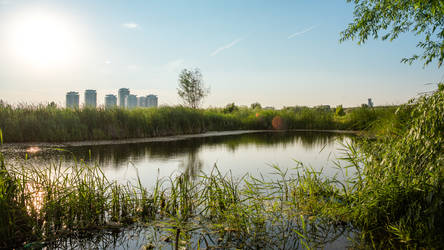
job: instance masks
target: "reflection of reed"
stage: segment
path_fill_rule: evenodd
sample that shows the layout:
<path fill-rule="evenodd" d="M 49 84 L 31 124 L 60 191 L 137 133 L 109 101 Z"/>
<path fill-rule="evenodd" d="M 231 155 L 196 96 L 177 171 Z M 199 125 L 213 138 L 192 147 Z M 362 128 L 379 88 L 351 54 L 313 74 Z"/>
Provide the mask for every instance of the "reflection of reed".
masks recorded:
<path fill-rule="evenodd" d="M 100 231 L 86 232 L 82 235 L 78 237 L 60 238 L 55 241 L 49 242 L 48 247 L 50 249 L 141 249 L 146 243 L 146 236 L 148 229 L 141 227 L 130 227 L 124 230 L 106 231 L 107 230 Z"/>
<path fill-rule="evenodd" d="M 83 160 L 87 162 L 97 162 L 102 166 L 113 166 L 117 168 L 128 165 L 129 162 L 136 163 L 147 158 L 156 160 L 167 161 L 174 157 L 188 159 L 183 164 L 184 168 L 193 171 L 200 168 L 203 163 L 199 160 L 198 153 L 202 147 L 224 147 L 230 151 L 235 152 L 242 146 L 254 145 L 258 148 L 277 147 L 285 147 L 299 144 L 308 150 L 333 145 L 336 140 L 342 140 L 351 136 L 346 134 L 314 132 L 271 132 L 269 133 L 262 133 L 224 136 L 216 137 L 196 138 L 184 140 L 164 142 L 155 142 L 135 144 L 107 145 L 88 147 L 80 147 L 68 149 L 61 152 L 44 150 L 32 157 L 38 161 L 60 161 L 60 156 L 63 156 L 63 161 L 70 162 L 74 160 L 78 161 Z"/>

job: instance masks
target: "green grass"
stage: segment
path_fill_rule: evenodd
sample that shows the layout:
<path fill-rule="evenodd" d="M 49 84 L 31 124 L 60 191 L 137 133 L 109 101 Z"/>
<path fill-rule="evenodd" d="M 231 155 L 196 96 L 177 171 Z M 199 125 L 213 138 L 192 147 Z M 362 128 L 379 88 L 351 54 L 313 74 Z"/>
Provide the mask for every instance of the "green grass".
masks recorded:
<path fill-rule="evenodd" d="M 298 208 L 307 211 L 314 216 L 326 217 L 338 223 L 350 223 L 360 231 L 361 240 L 367 245 L 373 248 L 442 248 L 444 235 L 444 192 L 443 188 L 444 178 L 444 89 L 440 85 L 440 89 L 430 96 L 425 96 L 413 101 L 402 107 L 398 113 L 402 114 L 404 118 L 397 118 L 402 122 L 398 124 L 391 121 L 386 123 L 390 127 L 380 130 L 381 134 L 376 138 L 352 145 L 348 145 L 343 159 L 349 163 L 344 168 L 355 168 L 357 174 L 339 185 L 339 182 L 327 183 L 317 181 L 318 175 L 313 173 L 307 173 L 304 177 L 309 179 L 295 192 L 299 200 Z"/>
<path fill-rule="evenodd" d="M 56 246 L 58 241 L 65 239 L 98 233 L 104 230 L 114 230 L 136 223 L 144 223 L 146 227 L 154 228 L 163 233 L 149 243 L 158 246 L 171 245 L 176 248 L 196 248 L 200 246 L 206 248 L 211 246 L 245 248 L 271 246 L 278 244 L 287 244 L 291 248 L 299 246 L 306 239 L 301 240 L 301 235 L 313 242 L 317 241 L 308 236 L 300 219 L 302 214 L 292 209 L 293 205 L 288 191 L 294 181 L 276 167 L 275 172 L 281 176 L 277 181 L 267 181 L 247 176 L 238 180 L 228 175 L 223 175 L 215 168 L 212 173 L 193 180 L 187 173 L 157 181 L 151 191 L 147 191 L 140 183 L 123 185 L 108 181 L 96 164 L 92 166 L 80 163 L 64 169 L 59 165 L 53 165 L 46 168 L 36 168 L 28 164 L 19 167 L 6 165 L 2 157 L 0 181 L 0 232 L 0 248 L 39 246 Z M 332 236 L 327 233 L 323 239 Z"/>
<path fill-rule="evenodd" d="M 0 177 L 0 209 L 2 214 L 0 220 L 0 248 L 17 247 L 32 242 L 51 242 L 61 237 L 72 235 L 79 232 L 104 229 L 132 223 L 136 218 L 148 216 L 153 204 L 147 201 L 145 190 L 139 186 L 123 186 L 107 180 L 98 166 L 91 166 L 81 163 L 66 169 L 58 165 L 51 165 L 44 169 L 38 168 L 28 164 L 18 167 L 5 165 L 2 158 Z"/>
<path fill-rule="evenodd" d="M 375 137 L 345 146 L 343 159 L 348 164 L 340 166 L 344 172 L 353 167 L 355 174 L 341 181 L 334 178 L 326 178 L 322 174 L 300 164 L 293 170 L 288 171 L 273 167 L 276 178 L 270 180 L 251 176 L 235 179 L 229 173 L 223 174 L 216 169 L 195 179 L 186 173 L 157 181 L 150 192 L 139 183 L 123 185 L 108 181 L 97 165 L 92 166 L 81 162 L 64 169 L 59 165 L 51 165 L 44 169 L 36 168 L 26 162 L 21 166 L 10 166 L 0 154 L 0 247 L 12 247 L 31 246 L 35 244 L 46 245 L 67 237 L 79 237 L 79 232 L 94 232 L 98 230 L 113 229 L 136 223 L 141 223 L 157 232 L 149 235 L 147 247 L 200 248 L 218 247 L 223 248 L 270 248 L 278 246 L 286 249 L 320 247 L 342 235 L 344 231 L 352 231 L 353 248 L 442 248 L 444 235 L 444 190 L 444 91 L 441 86 L 434 94 L 417 99 L 392 114 L 384 110 L 371 120 L 385 119 L 385 125 L 371 127 L 380 133 Z M 225 119 L 223 114 L 211 110 L 201 111 L 187 110 L 199 116 L 207 112 L 215 116 L 211 119 Z M 230 113 L 227 117 L 236 117 L 248 114 L 248 110 L 239 109 L 239 114 Z M 114 110 L 118 113 L 145 112 L 160 112 L 139 110 L 131 111 Z M 346 115 L 344 123 L 361 119 Z M 273 117 L 275 111 L 264 111 L 264 117 Z M 87 112 L 105 112 L 91 110 Z"/>
<path fill-rule="evenodd" d="M 301 107 L 278 110 L 251 109 L 243 107 L 237 108 L 230 112 L 220 108 L 197 110 L 181 107 L 140 108 L 131 110 L 119 109 L 91 109 L 87 108 L 79 109 L 66 109 L 48 105 L 38 105 L 34 106 L 26 105 L 12 106 L 0 103 L 0 127 L 4 132 L 5 142 L 55 142 L 113 139 L 141 138 L 185 134 L 200 133 L 208 131 L 239 130 L 250 129 L 254 130 L 271 129 L 330 129 L 362 130 L 367 129 L 377 121 L 394 114 L 395 108 L 358 108 L 352 109 L 344 116 L 337 116 L 333 110 L 325 110 L 314 108 Z"/>

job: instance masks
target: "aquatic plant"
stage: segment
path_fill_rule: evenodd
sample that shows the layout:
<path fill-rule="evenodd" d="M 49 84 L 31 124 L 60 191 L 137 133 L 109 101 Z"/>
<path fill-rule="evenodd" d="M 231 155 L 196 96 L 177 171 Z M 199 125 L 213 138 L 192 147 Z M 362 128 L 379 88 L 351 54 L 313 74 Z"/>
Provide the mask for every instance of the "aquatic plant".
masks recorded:
<path fill-rule="evenodd" d="M 304 185 L 298 187 L 295 194 L 298 198 L 297 206 L 313 215 L 328 218 L 339 224 L 349 223 L 359 230 L 361 239 L 364 243 L 375 248 L 402 248 L 406 247 L 421 248 L 438 248 L 442 247 L 444 217 L 444 193 L 442 187 L 444 180 L 444 91 L 442 87 L 430 96 L 423 96 L 416 100 L 412 100 L 409 104 L 401 107 L 398 113 L 408 114 L 408 122 L 400 126 L 390 127 L 391 133 L 383 133 L 378 137 L 355 144 L 346 145 L 345 156 L 341 159 L 349 163 L 344 168 L 354 168 L 356 175 L 352 176 L 342 183 L 332 180 L 328 182 L 318 182 L 319 175 L 306 171 L 300 181 L 306 180 Z"/>
<path fill-rule="evenodd" d="M 129 110 L 116 108 L 112 109 L 95 108 L 71 109 L 59 108 L 53 105 L 22 105 L 14 106 L 3 104 L 0 108 L 0 128 L 4 131 L 5 141 L 10 142 L 54 142 L 114 139 L 141 138 L 182 134 L 202 133 L 208 131 L 236 130 L 291 129 L 333 129 L 362 130 L 370 128 L 381 120 L 385 120 L 395 112 L 395 108 L 354 108 L 344 116 L 335 116 L 333 111 L 314 108 L 287 108 L 280 110 L 253 109 L 244 107 L 228 108 L 214 108 L 197 110 L 180 106 L 172 107 L 146 108 L 138 108 Z M 273 125 L 273 121 L 279 120 L 279 126 Z"/>
<path fill-rule="evenodd" d="M 69 167 L 53 164 L 43 168 L 37 168 L 26 162 L 20 165 L 9 165 L 0 153 L 0 247 L 41 246 L 50 245 L 63 238 L 78 237 L 93 232 L 118 229 L 134 223 L 142 224 L 152 230 L 147 247 L 170 245 L 176 249 L 183 248 L 217 247 L 224 248 L 281 248 L 288 249 L 321 247 L 344 235 L 352 238 L 355 247 L 385 248 L 441 248 L 444 235 L 443 224 L 444 143 L 444 90 L 441 88 L 430 96 L 424 96 L 402 107 L 387 119 L 394 119 L 387 131 L 367 140 L 346 145 L 342 159 L 347 165 L 338 165 L 344 172 L 353 167 L 355 173 L 340 179 L 324 177 L 321 173 L 298 163 L 296 169 L 288 171 L 273 167 L 275 178 L 268 179 L 248 175 L 238 179 L 233 178 L 230 173 L 222 174 L 215 168 L 208 174 L 202 174 L 197 178 L 192 178 L 188 172 L 155 181 L 153 190 L 149 191 L 140 183 L 124 185 L 108 181 L 97 164 L 90 164 L 80 161 Z M 266 110 L 260 114 L 267 119 L 274 117 L 275 111 Z M 248 115 L 247 111 L 240 109 L 240 115 Z M 285 113 L 279 113 L 284 121 Z"/>

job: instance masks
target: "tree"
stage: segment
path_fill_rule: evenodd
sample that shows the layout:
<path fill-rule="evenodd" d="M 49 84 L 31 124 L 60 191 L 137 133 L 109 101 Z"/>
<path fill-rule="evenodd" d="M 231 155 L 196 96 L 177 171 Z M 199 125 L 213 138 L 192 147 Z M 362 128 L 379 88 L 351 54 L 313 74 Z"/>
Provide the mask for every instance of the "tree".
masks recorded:
<path fill-rule="evenodd" d="M 381 40 L 394 40 L 401 34 L 407 32 L 414 32 L 414 34 L 423 37 L 416 45 L 424 51 L 422 55 L 414 55 L 409 58 L 403 58 L 401 61 L 405 63 L 411 63 L 418 59 L 424 60 L 424 67 L 436 59 L 438 62 L 438 68 L 442 65 L 444 58 L 444 0 L 346 0 L 354 3 L 354 21 L 341 34 L 340 41 L 351 40 L 357 40 L 359 44 L 364 44 L 369 37 L 377 39 L 381 36 Z"/>
<path fill-rule="evenodd" d="M 225 108 L 223 110 L 224 113 L 231 113 L 239 110 L 239 109 L 235 104 L 234 102 L 232 103 L 227 104 Z"/>
<path fill-rule="evenodd" d="M 179 81 L 178 94 L 183 101 L 185 105 L 186 105 L 194 109 L 198 108 L 203 100 L 209 93 L 209 89 L 204 86 L 202 75 L 199 69 L 190 70 L 186 69 L 183 69 L 179 76 Z"/>
<path fill-rule="evenodd" d="M 260 109 L 261 109 L 261 104 L 258 102 L 253 103 L 251 105 L 251 109 L 257 109 L 255 108 Z"/>
<path fill-rule="evenodd" d="M 342 105 L 339 105 L 337 106 L 335 111 L 336 115 L 340 116 L 344 116 L 345 114 L 345 112 Z"/>

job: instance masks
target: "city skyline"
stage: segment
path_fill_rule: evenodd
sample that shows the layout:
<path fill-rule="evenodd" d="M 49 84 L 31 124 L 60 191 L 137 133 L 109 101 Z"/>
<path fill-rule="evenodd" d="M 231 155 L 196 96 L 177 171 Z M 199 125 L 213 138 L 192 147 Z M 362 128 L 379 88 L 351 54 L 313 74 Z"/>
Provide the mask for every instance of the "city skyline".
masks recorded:
<path fill-rule="evenodd" d="M 88 107 L 92 108 L 103 107 L 107 108 L 114 107 L 128 108 L 143 107 L 158 107 L 158 96 L 153 94 L 147 94 L 139 96 L 136 94 L 132 94 L 129 88 L 119 88 L 117 91 L 117 95 L 110 93 L 105 94 L 103 99 L 103 103 L 97 101 L 97 90 L 93 89 L 88 89 L 84 90 L 83 99 L 83 103 L 80 103 L 80 96 L 79 91 L 71 91 L 66 92 L 65 99 L 65 103 L 58 106 L 69 108 L 73 108 Z"/>
<path fill-rule="evenodd" d="M 214 106 L 221 107 L 233 102 L 240 106 L 258 102 L 265 106 L 314 106 L 322 104 L 350 106 L 358 106 L 370 97 L 379 105 L 401 104 L 421 92 L 428 91 L 436 87 L 428 84 L 444 80 L 444 68 L 438 68 L 434 63 L 423 69 L 421 60 L 411 65 L 399 63 L 401 59 L 419 52 L 415 43 L 421 38 L 409 33 L 392 42 L 372 40 L 361 46 L 356 45 L 356 41 L 339 42 L 340 34 L 353 19 L 352 6 L 343 0 L 301 1 L 283 1 L 278 4 L 265 1 L 226 1 L 222 4 L 208 1 L 192 1 L 188 4 L 178 1 L 172 3 L 156 2 L 92 1 L 17 0 L 0 2 L 0 99 L 10 103 L 47 103 L 53 101 L 63 105 L 66 89 L 78 90 L 93 87 L 104 92 L 97 94 L 98 105 L 102 105 L 106 93 L 123 86 L 131 87 L 134 94 L 155 93 L 162 97 L 160 105 L 176 105 L 181 103 L 176 90 L 180 71 L 184 68 L 200 68 L 206 85 L 211 89 L 210 95 L 204 100 L 203 107 Z M 184 13 L 196 13 L 191 16 Z"/>

